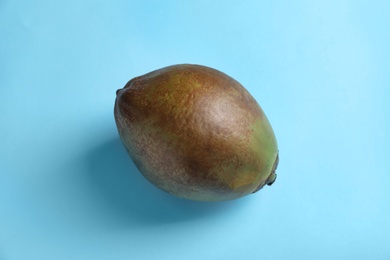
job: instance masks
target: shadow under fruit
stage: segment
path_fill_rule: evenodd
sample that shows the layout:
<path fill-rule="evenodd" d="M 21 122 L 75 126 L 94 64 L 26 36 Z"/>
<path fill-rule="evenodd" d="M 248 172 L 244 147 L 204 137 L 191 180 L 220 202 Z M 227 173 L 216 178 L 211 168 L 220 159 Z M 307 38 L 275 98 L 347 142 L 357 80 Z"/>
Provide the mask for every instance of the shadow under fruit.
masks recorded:
<path fill-rule="evenodd" d="M 120 137 L 127 151 L 142 174 L 153 184 L 163 190 L 178 197 L 202 201 L 219 201 L 235 199 L 256 192 L 267 184 L 272 184 L 276 177 L 275 171 L 278 163 L 278 149 L 275 135 L 267 118 L 258 103 L 242 85 L 227 75 L 215 69 L 197 65 L 182 64 L 163 68 L 130 80 L 123 89 L 118 90 L 114 110 L 115 118 Z"/>

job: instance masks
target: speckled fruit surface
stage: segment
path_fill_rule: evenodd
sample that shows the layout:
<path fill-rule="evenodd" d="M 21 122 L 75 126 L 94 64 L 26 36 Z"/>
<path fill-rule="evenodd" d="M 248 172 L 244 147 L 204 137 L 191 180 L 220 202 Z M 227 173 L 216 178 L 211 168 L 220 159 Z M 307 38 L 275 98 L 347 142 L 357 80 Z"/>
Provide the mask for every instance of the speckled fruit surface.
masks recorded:
<path fill-rule="evenodd" d="M 153 184 L 163 190 L 176 196 L 193 200 L 208 201 L 219 201 L 235 199 L 255 192 L 267 184 L 272 184 L 276 176 L 275 172 L 278 162 L 278 147 L 274 133 L 268 120 L 258 103 L 240 83 L 220 71 L 200 65 L 181 64 L 163 68 L 132 79 L 121 89 L 117 91 L 114 113 L 120 137 L 128 152 L 142 174 Z"/>

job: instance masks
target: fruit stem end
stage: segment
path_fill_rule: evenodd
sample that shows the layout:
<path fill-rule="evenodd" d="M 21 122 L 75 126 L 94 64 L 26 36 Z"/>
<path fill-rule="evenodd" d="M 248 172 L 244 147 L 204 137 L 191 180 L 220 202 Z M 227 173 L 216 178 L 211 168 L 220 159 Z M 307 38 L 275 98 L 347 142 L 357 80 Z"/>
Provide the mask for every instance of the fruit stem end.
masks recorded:
<path fill-rule="evenodd" d="M 279 153 L 278 153 L 274 163 L 270 174 L 268 178 L 257 187 L 253 193 L 254 193 L 258 191 L 264 187 L 266 185 L 271 186 L 275 181 L 277 177 L 276 171 L 279 161 Z"/>

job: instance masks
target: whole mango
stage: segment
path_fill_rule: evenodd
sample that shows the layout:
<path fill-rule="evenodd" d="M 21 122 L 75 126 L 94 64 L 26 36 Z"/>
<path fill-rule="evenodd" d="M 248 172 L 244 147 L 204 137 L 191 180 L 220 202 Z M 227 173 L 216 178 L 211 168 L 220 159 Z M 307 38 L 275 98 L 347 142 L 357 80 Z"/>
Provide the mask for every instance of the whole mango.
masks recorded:
<path fill-rule="evenodd" d="M 183 198 L 202 201 L 219 201 L 235 199 L 256 192 L 267 184 L 271 185 L 276 179 L 275 171 L 278 163 L 278 148 L 275 136 L 267 117 L 257 102 L 243 86 L 231 77 L 217 70 L 199 65 L 181 64 L 162 68 L 132 79 L 121 89 L 117 90 L 114 112 L 119 135 L 128 153 L 141 173 L 153 184 L 164 191 Z"/>

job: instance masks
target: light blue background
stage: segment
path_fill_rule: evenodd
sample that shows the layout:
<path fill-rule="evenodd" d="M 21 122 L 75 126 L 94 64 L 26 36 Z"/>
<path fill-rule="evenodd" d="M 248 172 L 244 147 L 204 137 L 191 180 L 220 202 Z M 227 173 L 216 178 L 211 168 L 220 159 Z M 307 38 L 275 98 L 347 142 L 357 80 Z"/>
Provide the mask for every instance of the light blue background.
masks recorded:
<path fill-rule="evenodd" d="M 390 259 L 390 144 L 388 135 L 390 131 L 390 1 L 127 1 L 123 0 L 109 1 L 40 1 L 0 0 L 0 260 L 45 259 L 222 259 Z M 259 102 L 273 125 L 279 143 L 280 160 L 277 183 L 249 197 L 225 203 L 199 203 L 174 198 L 151 186 L 138 172 L 119 141 L 113 115 L 115 92 L 131 78 L 159 68 L 178 63 L 196 63 L 219 69 L 241 82 Z"/>

